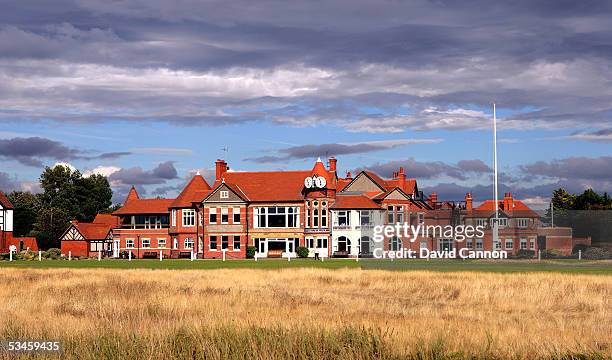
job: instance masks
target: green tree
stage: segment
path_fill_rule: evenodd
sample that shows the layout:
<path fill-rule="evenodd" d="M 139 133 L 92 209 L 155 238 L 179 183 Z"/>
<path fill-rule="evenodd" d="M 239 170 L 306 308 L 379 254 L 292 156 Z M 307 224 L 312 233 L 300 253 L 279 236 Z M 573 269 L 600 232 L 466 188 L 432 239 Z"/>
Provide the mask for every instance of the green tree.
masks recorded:
<path fill-rule="evenodd" d="M 41 209 L 41 203 L 39 197 L 29 192 L 15 191 L 7 195 L 9 199 L 14 206 L 14 214 L 13 218 L 14 236 L 27 236 L 31 234 L 35 223 L 38 211 Z"/>
<path fill-rule="evenodd" d="M 104 212 L 112 206 L 112 191 L 109 183 L 106 177 L 98 174 L 95 174 L 88 177 L 80 178 L 76 183 L 76 193 L 79 200 L 79 212 L 80 217 L 76 217 L 82 221 L 92 221 L 97 213 Z"/>
<path fill-rule="evenodd" d="M 46 249 L 53 247 L 60 248 L 60 241 L 59 239 L 62 234 L 67 228 L 70 222 L 70 216 L 66 210 L 59 208 L 52 207 L 50 208 L 42 208 L 38 213 L 34 227 L 34 235 L 36 236 L 39 247 Z"/>
<path fill-rule="evenodd" d="M 46 167 L 39 179 L 42 190 L 41 199 L 44 208 L 55 208 L 64 210 L 70 218 L 81 219 L 82 215 L 80 211 L 79 197 L 77 191 L 77 183 L 81 180 L 82 176 L 78 170 L 72 171 L 68 166 L 59 165 L 52 167 Z"/>

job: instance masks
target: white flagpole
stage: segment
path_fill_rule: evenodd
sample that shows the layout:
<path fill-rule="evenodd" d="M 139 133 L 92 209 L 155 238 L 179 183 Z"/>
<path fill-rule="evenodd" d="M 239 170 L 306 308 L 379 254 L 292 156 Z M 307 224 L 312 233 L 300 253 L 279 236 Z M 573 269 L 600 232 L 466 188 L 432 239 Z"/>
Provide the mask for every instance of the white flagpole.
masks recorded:
<path fill-rule="evenodd" d="M 498 210 L 499 205 L 498 202 L 498 175 L 497 152 L 497 138 L 496 115 L 496 106 L 494 102 L 493 107 L 493 131 L 494 153 L 494 202 L 495 218 L 495 222 L 493 230 L 493 238 L 494 246 L 498 239 L 498 223 L 499 225 Z"/>

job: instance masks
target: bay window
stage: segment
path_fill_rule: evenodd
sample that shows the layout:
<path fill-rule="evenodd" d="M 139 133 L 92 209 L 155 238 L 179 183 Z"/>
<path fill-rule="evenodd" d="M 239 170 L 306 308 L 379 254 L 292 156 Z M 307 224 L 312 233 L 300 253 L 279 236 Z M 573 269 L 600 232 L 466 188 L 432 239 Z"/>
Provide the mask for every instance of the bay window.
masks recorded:
<path fill-rule="evenodd" d="M 299 207 L 259 207 L 255 208 L 254 217 L 254 226 L 257 228 L 293 228 L 299 226 Z"/>
<path fill-rule="evenodd" d="M 182 225 L 186 227 L 190 227 L 195 226 L 195 210 L 193 209 L 183 209 L 182 212 Z"/>

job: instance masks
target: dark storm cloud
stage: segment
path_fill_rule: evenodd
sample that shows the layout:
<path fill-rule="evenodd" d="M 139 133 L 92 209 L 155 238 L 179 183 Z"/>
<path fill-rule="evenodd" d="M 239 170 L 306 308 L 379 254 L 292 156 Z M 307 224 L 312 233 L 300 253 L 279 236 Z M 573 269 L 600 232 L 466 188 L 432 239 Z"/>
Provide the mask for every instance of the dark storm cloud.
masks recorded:
<path fill-rule="evenodd" d="M 43 165 L 42 159 L 50 159 L 62 161 L 80 159 L 84 160 L 105 159 L 112 159 L 131 154 L 128 152 L 119 152 L 103 153 L 99 155 L 89 155 L 87 151 L 83 151 L 67 147 L 60 142 L 39 137 L 0 139 L 0 157 L 6 159 L 14 160 L 28 166 L 39 167 Z"/>
<path fill-rule="evenodd" d="M 375 141 L 351 144 L 339 144 L 335 143 L 325 144 L 310 144 L 290 147 L 279 150 L 280 156 L 264 156 L 244 159 L 250 161 L 262 163 L 276 162 L 294 159 L 302 159 L 334 156 L 366 153 L 388 149 L 413 144 L 429 144 L 441 142 L 441 139 L 398 139 L 400 140 Z"/>
<path fill-rule="evenodd" d="M 384 177 L 390 178 L 400 167 L 404 168 L 408 177 L 420 179 L 435 179 L 443 177 L 449 177 L 460 180 L 467 180 L 470 176 L 477 175 L 491 171 L 489 167 L 480 160 L 462 160 L 455 164 L 450 164 L 440 161 L 422 162 L 412 158 L 405 160 L 399 160 L 381 163 L 376 163 L 366 168 Z M 356 172 L 363 169 L 357 169 Z"/>
<path fill-rule="evenodd" d="M 610 114 L 612 46 L 611 2 L 523 1 L 501 3 L 486 1 L 451 2 L 447 1 L 376 2 L 339 0 L 327 2 L 231 1 L 124 1 L 78 0 L 47 3 L 28 1 L 6 4 L 0 16 L 0 108 L 11 111 L 0 113 L 0 121 L 51 119 L 58 121 L 161 121 L 186 125 L 216 125 L 262 120 L 289 125 L 330 121 L 355 132 L 399 132 L 413 130 L 481 128 L 487 114 L 450 110 L 488 107 L 494 99 L 513 112 L 503 126 L 518 128 L 528 125 L 547 128 L 592 128 L 596 131 L 609 126 Z M 361 113 L 360 108 L 378 103 L 381 113 Z M 77 115 L 61 108 L 78 109 Z"/>
<path fill-rule="evenodd" d="M 154 168 L 150 170 L 144 170 L 140 167 L 124 168 L 112 173 L 108 178 L 112 182 L 113 182 L 125 185 L 144 185 L 165 184 L 167 181 L 177 179 L 178 175 L 177 171 L 173 164 L 173 161 L 168 161 L 159 164 Z"/>
<path fill-rule="evenodd" d="M 594 181 L 599 181 L 604 180 L 612 182 L 612 156 L 603 156 L 598 158 L 578 157 L 574 157 L 556 160 L 546 161 L 539 161 L 521 166 L 522 171 L 528 174 L 554 178 L 571 179 L 590 179 Z"/>

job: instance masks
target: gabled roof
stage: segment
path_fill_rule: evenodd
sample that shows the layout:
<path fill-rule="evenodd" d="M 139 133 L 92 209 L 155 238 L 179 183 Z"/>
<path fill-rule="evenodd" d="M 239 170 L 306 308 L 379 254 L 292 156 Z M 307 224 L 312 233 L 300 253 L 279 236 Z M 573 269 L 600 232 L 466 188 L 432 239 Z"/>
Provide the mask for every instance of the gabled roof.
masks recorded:
<path fill-rule="evenodd" d="M 203 200 L 211 189 L 210 185 L 206 181 L 201 175 L 197 174 L 190 181 L 179 195 L 170 206 L 172 208 L 178 208 L 191 207 L 193 202 L 199 202 Z"/>
<path fill-rule="evenodd" d="M 244 201 L 249 201 L 248 197 L 244 193 L 240 188 L 239 186 L 225 182 L 218 182 L 215 184 L 217 184 L 207 195 L 202 201 L 206 201 L 207 200 L 215 194 L 219 189 L 224 188 L 224 187 L 229 189 L 233 192 Z"/>
<path fill-rule="evenodd" d="M 344 195 L 338 194 L 333 205 L 332 204 L 331 209 L 381 209 L 381 206 L 366 196 L 362 195 Z"/>
<path fill-rule="evenodd" d="M 268 201 L 302 201 L 304 198 L 302 192 L 304 185 L 304 179 L 312 174 L 310 170 L 302 171 L 282 171 L 260 172 L 226 172 L 223 176 L 225 183 L 231 186 L 235 186 L 251 201 L 257 202 Z M 215 181 L 215 188 L 222 181 Z"/>
<path fill-rule="evenodd" d="M 520 200 L 513 200 L 513 208 L 509 209 L 504 209 L 504 200 L 498 200 L 498 209 L 506 214 L 511 217 L 539 217 L 539 215 Z M 475 209 L 474 208 L 474 212 L 480 216 L 486 217 L 494 215 L 495 201 L 493 200 L 486 200 Z"/>
<path fill-rule="evenodd" d="M 417 190 L 417 188 L 416 179 L 411 178 L 405 180 L 405 185 L 402 189 L 405 192 L 409 194 L 416 194 Z M 400 184 L 399 179 L 393 179 L 389 180 L 384 180 L 385 184 L 385 187 L 388 189 L 398 187 L 402 188 L 400 186 Z"/>
<path fill-rule="evenodd" d="M 14 208 L 13 205 L 5 195 L 4 193 L 0 191 L 0 203 L 4 209 L 12 209 Z"/>
<path fill-rule="evenodd" d="M 126 202 L 124 206 L 113 213 L 113 215 L 127 215 L 150 214 L 165 214 L 169 213 L 169 209 L 175 199 L 137 199 Z"/>
<path fill-rule="evenodd" d="M 120 222 L 118 217 L 111 214 L 97 214 L 93 221 L 93 223 L 100 224 L 105 224 L 114 227 L 119 226 Z"/>
<path fill-rule="evenodd" d="M 112 229 L 112 227 L 106 224 L 96 223 L 78 223 L 74 225 L 83 236 L 86 240 L 102 240 L 107 238 L 108 234 Z"/>

